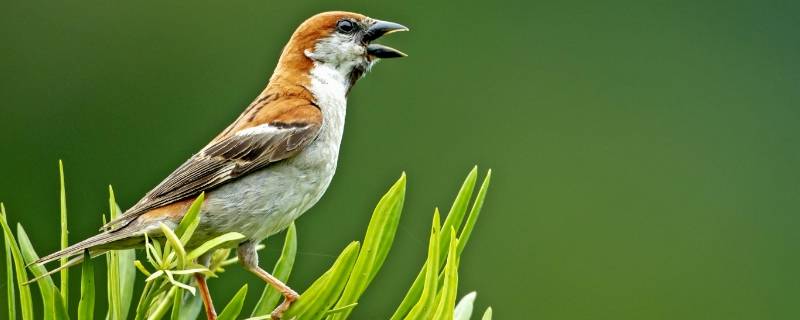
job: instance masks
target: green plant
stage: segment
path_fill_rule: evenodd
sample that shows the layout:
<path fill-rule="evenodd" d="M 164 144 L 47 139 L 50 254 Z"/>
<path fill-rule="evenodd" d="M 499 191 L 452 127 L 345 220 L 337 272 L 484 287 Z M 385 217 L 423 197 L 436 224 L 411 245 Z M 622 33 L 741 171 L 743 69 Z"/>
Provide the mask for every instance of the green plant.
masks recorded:
<path fill-rule="evenodd" d="M 194 248 L 186 248 L 199 222 L 198 212 L 204 197 L 202 193 L 191 206 L 175 230 L 161 224 L 162 237 L 145 239 L 144 260 L 137 260 L 134 249 L 111 252 L 106 255 L 108 278 L 108 307 L 106 319 L 192 319 L 198 318 L 202 309 L 202 301 L 195 293 L 192 274 L 199 273 L 213 277 L 225 271 L 225 267 L 236 262 L 236 257 L 231 257 L 231 248 L 245 236 L 234 232 L 219 236 Z M 438 207 L 434 212 L 426 263 L 390 319 L 445 319 L 468 320 L 471 316 L 476 293 L 469 293 L 456 304 L 460 256 L 469 239 L 480 213 L 491 178 L 491 170 L 487 173 L 470 208 L 469 206 L 477 181 L 477 168 L 473 168 L 463 183 L 445 220 L 441 222 Z M 404 173 L 377 204 L 362 242 L 355 241 L 347 245 L 329 269 L 313 282 L 284 315 L 285 319 L 320 320 L 340 320 L 347 319 L 370 283 L 378 273 L 391 248 L 400 219 L 405 198 L 406 178 Z M 87 250 L 82 257 L 60 261 L 59 267 L 49 273 L 41 266 L 31 266 L 29 270 L 35 279 L 42 300 L 41 310 L 44 319 L 70 319 L 67 308 L 69 267 L 82 261 L 80 302 L 76 314 L 78 320 L 94 320 L 96 300 L 93 263 Z M 8 224 L 4 206 L 0 202 L 0 224 L 3 230 L 8 304 L 8 319 L 35 319 L 34 304 L 25 265 L 39 258 L 24 230 L 19 224 L 15 236 Z M 292 224 L 287 230 L 281 254 L 273 270 L 274 275 L 285 282 L 289 279 L 297 250 L 297 232 Z M 269 319 L 269 313 L 279 302 L 281 295 L 270 286 L 265 286 L 254 309 L 249 314 L 250 320 Z M 219 313 L 219 320 L 242 318 L 242 309 L 249 290 L 245 284 Z M 59 162 L 61 189 L 61 247 L 67 247 L 67 219 L 63 167 Z M 145 277 L 144 287 L 134 305 L 133 285 L 137 268 Z M 113 219 L 119 211 L 113 192 L 109 187 L 109 216 Z M 211 258 L 208 266 L 198 264 L 195 259 L 208 252 Z M 57 270 L 60 276 L 60 287 L 51 279 Z M 491 308 L 488 308 L 481 319 L 491 319 Z"/>

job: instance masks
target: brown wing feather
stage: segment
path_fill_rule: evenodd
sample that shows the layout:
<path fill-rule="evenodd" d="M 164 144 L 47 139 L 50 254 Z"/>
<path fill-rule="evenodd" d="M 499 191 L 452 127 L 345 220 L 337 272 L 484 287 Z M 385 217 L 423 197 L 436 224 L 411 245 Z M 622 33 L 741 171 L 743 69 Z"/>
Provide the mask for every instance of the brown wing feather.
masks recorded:
<path fill-rule="evenodd" d="M 251 122 L 245 124 L 239 123 L 244 117 L 232 125 L 236 130 L 227 129 L 228 133 L 217 138 L 199 152 L 184 163 L 136 204 L 119 217 L 104 226 L 105 230 L 116 230 L 125 226 L 142 214 L 154 209 L 188 198 L 192 197 L 273 163 L 292 157 L 315 139 L 321 126 L 321 111 L 312 104 L 298 104 L 296 100 L 283 102 L 274 100 L 270 103 L 282 103 L 271 110 L 273 114 L 272 120 L 260 124 Z M 286 113 L 302 114 L 302 117 L 292 116 L 290 120 L 285 117 Z M 283 111 L 276 115 L 275 109 Z"/>

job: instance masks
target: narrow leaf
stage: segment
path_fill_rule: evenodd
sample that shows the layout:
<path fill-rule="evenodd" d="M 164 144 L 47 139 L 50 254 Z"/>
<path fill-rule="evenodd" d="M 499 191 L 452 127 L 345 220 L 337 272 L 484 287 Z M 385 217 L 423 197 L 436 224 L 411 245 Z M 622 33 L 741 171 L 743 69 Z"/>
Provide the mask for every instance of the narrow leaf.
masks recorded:
<path fill-rule="evenodd" d="M 54 319 L 55 302 L 54 295 L 57 289 L 51 277 L 47 275 L 47 271 L 43 265 L 31 265 L 29 268 L 34 277 L 42 277 L 35 283 L 38 285 L 40 294 L 42 299 L 43 313 L 44 319 Z M 34 261 L 38 260 L 38 256 L 34 250 L 28 236 L 21 225 L 17 223 L 17 238 L 21 254 L 27 265 L 28 264 Z"/>
<path fill-rule="evenodd" d="M 492 308 L 490 307 L 489 306 L 483 315 L 481 319 L 482 320 L 492 320 Z"/>
<path fill-rule="evenodd" d="M 444 222 L 442 225 L 442 230 L 446 230 L 440 234 L 440 248 L 448 248 L 449 246 L 450 237 L 447 230 L 453 229 L 460 230 L 469 202 L 472 196 L 477 179 L 477 166 L 475 166 L 469 173 L 462 185 Z M 443 263 L 447 254 L 447 250 L 440 250 L 440 262 Z"/>
<path fill-rule="evenodd" d="M 60 293 L 58 289 L 55 286 L 53 289 L 53 301 L 52 308 L 48 312 L 52 314 L 53 318 L 59 320 L 69 320 L 69 316 L 66 309 L 64 302 Z"/>
<path fill-rule="evenodd" d="M 6 214 L 4 205 L 0 202 L 0 224 L 4 232 L 4 238 L 6 243 L 10 246 L 14 264 L 14 273 L 16 274 L 17 286 L 19 292 L 20 302 L 20 307 L 21 315 L 23 320 L 30 320 L 34 319 L 34 313 L 30 287 L 25 284 L 28 280 L 27 274 L 25 268 L 25 263 L 15 238 L 7 222 Z"/>
<path fill-rule="evenodd" d="M 455 308 L 453 319 L 456 320 L 470 320 L 471 316 L 473 312 L 473 306 L 476 296 L 476 292 L 470 292 L 461 299 L 458 303 Z"/>
<path fill-rule="evenodd" d="M 157 320 L 162 318 L 166 313 L 173 301 L 172 299 L 174 295 L 181 292 L 178 287 L 174 286 L 166 286 L 170 288 L 166 292 L 166 293 L 159 297 L 157 296 L 161 293 L 157 290 L 154 294 L 158 299 L 154 299 L 154 306 L 149 313 L 147 320 Z"/>
<path fill-rule="evenodd" d="M 440 220 L 438 208 L 434 212 L 433 220 L 429 243 L 428 256 L 425 265 L 425 275 L 424 287 L 419 295 L 419 299 L 404 319 L 425 319 L 430 318 L 431 314 L 435 311 L 436 301 L 435 302 L 438 286 L 437 281 L 438 275 L 439 255 L 440 247 L 439 249 Z"/>
<path fill-rule="evenodd" d="M 61 227 L 60 244 L 62 250 L 69 246 L 67 213 L 66 198 L 65 184 L 63 162 L 59 159 L 60 203 L 60 213 Z M 69 290 L 69 268 L 65 267 L 60 270 L 60 287 L 64 308 L 67 308 L 68 304 Z M 69 261 L 69 257 L 62 257 L 60 260 L 60 265 L 65 266 Z"/>
<path fill-rule="evenodd" d="M 181 308 L 183 301 L 184 292 L 182 291 L 176 291 L 176 292 L 173 297 L 173 301 L 170 319 L 173 320 L 181 320 L 180 315 L 181 317 Z"/>
<path fill-rule="evenodd" d="M 120 298 L 119 258 L 119 252 L 111 250 L 106 256 L 107 268 L 107 286 L 108 310 L 106 319 L 111 320 L 123 320 Z M 109 214 L 110 220 L 113 220 L 117 215 L 115 198 L 112 186 L 109 185 Z M 104 224 L 106 223 L 104 215 Z"/>
<path fill-rule="evenodd" d="M 134 262 L 135 267 L 146 276 L 149 277 L 151 274 L 141 262 L 142 261 L 136 260 Z"/>
<path fill-rule="evenodd" d="M 443 285 L 440 291 L 441 296 L 435 313 L 432 319 L 453 319 L 453 315 L 458 284 L 458 261 L 456 233 L 455 229 L 451 227 L 450 232 L 451 239 L 444 274 L 444 280 Z"/>
<path fill-rule="evenodd" d="M 380 269 L 391 248 L 399 222 L 404 202 L 406 187 L 406 176 L 404 172 L 398 180 L 381 199 L 374 210 L 364 239 L 363 246 L 359 254 L 352 273 L 341 297 L 337 303 L 336 308 L 342 307 L 356 303 Z M 345 320 L 350 314 L 353 309 L 346 309 L 345 311 L 334 314 L 328 319 Z"/>
<path fill-rule="evenodd" d="M 183 302 L 181 307 L 179 319 L 198 319 L 198 316 L 202 310 L 203 306 L 203 303 L 200 295 L 191 295 L 183 294 Z"/>
<path fill-rule="evenodd" d="M 158 270 L 154 272 L 144 280 L 147 282 L 152 281 L 160 277 L 164 274 L 164 270 Z"/>
<path fill-rule="evenodd" d="M 196 273 L 206 273 L 210 271 L 206 268 L 201 266 L 201 267 L 197 268 L 178 270 L 169 271 L 174 275 L 192 275 Z M 196 265 L 199 266 L 201 265 Z"/>
<path fill-rule="evenodd" d="M 240 313 L 245 300 L 248 287 L 246 284 L 239 289 L 239 290 L 230 301 L 219 315 L 217 319 L 220 320 L 235 320 Z"/>
<path fill-rule="evenodd" d="M 186 252 L 184 247 L 182 243 L 175 233 L 167 226 L 163 223 L 159 223 L 159 226 L 169 245 L 173 250 L 177 256 L 178 266 L 181 269 L 185 267 L 188 260 Z"/>
<path fill-rule="evenodd" d="M 487 174 L 482 183 L 475 201 L 474 202 L 464 227 L 461 232 L 458 238 L 459 240 L 459 244 L 457 250 L 457 254 L 460 256 L 464 249 L 470 237 L 481 211 L 488 189 L 491 180 L 492 170 L 490 169 Z"/>
<path fill-rule="evenodd" d="M 157 269 L 161 268 L 163 264 L 161 257 L 159 246 L 155 239 L 151 239 L 145 235 L 145 248 L 146 256 L 151 265 L 152 266 Z"/>
<path fill-rule="evenodd" d="M 108 253 L 106 257 L 107 260 L 109 311 L 107 319 L 116 320 L 127 319 L 133 295 L 133 288 L 136 272 L 134 263 L 135 259 L 135 253 L 134 249 L 129 249 L 125 250 L 113 250 Z M 110 218 L 112 220 L 118 216 L 121 210 L 115 200 L 113 188 L 109 185 L 109 204 Z"/>
<path fill-rule="evenodd" d="M 84 261 L 82 266 L 81 281 L 81 295 L 78 308 L 78 320 L 94 320 L 95 292 L 95 288 L 94 267 L 87 249 L 84 253 Z"/>
<path fill-rule="evenodd" d="M 294 263 L 297 250 L 297 238 L 295 224 L 291 223 L 287 230 L 281 254 L 273 269 L 272 275 L 281 281 L 287 283 Z M 263 315 L 269 315 L 272 310 L 276 307 L 282 296 L 282 294 L 269 284 L 266 284 L 261 296 L 259 300 L 251 313 L 251 317 L 255 317 Z"/>
<path fill-rule="evenodd" d="M 245 236 L 239 233 L 235 232 L 228 232 L 230 233 L 223 234 L 205 242 L 201 245 L 187 254 L 185 259 L 188 261 L 193 260 L 199 257 L 205 253 L 224 244 L 234 241 L 241 240 L 245 238 Z"/>
<path fill-rule="evenodd" d="M 201 193 L 193 202 L 190 207 L 184 215 L 174 233 L 180 238 L 182 243 L 185 245 L 187 244 L 192 236 L 200 221 L 198 215 L 205 198 L 205 194 Z"/>
<path fill-rule="evenodd" d="M 6 285 L 7 295 L 6 295 L 8 307 L 8 319 L 16 319 L 16 292 L 14 289 L 14 274 L 12 258 L 11 253 L 11 249 L 9 245 L 8 241 L 4 241 L 5 256 L 6 268 Z M 3 216 L 2 219 L 6 219 Z"/>
<path fill-rule="evenodd" d="M 194 296 L 196 292 L 196 288 L 190 286 L 182 282 L 175 279 L 173 275 L 174 275 L 174 273 L 170 271 L 165 271 L 165 275 L 170 283 L 174 286 L 188 291 Z M 179 292 L 175 294 L 180 294 L 180 292 Z"/>
<path fill-rule="evenodd" d="M 152 282 L 148 282 L 146 281 L 138 302 L 135 312 L 134 320 L 139 320 L 144 319 L 147 311 L 147 307 L 151 300 L 152 295 L 151 295 L 153 284 Z"/>

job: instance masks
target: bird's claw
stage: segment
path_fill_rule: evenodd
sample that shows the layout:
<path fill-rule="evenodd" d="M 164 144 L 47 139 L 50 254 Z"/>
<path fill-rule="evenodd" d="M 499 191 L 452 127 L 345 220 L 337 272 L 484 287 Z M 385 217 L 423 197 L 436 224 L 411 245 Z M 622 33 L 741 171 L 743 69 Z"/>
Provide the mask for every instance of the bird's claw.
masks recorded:
<path fill-rule="evenodd" d="M 282 303 L 271 313 L 271 320 L 280 320 L 283 316 L 283 315 L 288 309 L 294 301 L 298 299 L 299 295 L 295 292 L 290 290 L 290 291 L 284 293 L 284 299 Z"/>

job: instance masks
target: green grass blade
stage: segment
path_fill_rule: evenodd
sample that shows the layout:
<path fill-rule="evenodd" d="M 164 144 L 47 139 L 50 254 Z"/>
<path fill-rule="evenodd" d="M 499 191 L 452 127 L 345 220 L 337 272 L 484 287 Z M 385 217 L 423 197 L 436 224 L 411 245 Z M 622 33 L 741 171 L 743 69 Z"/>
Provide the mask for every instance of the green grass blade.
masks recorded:
<path fill-rule="evenodd" d="M 181 292 L 181 289 L 175 286 L 166 286 L 170 288 L 167 289 L 165 294 L 158 296 L 158 293 L 154 294 L 157 296 L 155 300 L 147 318 L 149 320 L 157 320 L 162 318 L 166 313 L 169 308 L 172 304 L 173 300 L 173 295 Z"/>
<path fill-rule="evenodd" d="M 461 187 L 442 226 L 442 230 L 446 230 L 440 234 L 440 248 L 448 248 L 450 239 L 447 230 L 453 229 L 460 230 L 469 202 L 472 196 L 477 179 L 477 166 L 475 166 L 469 173 Z M 439 262 L 443 263 L 447 254 L 447 250 L 441 250 Z"/>
<path fill-rule="evenodd" d="M 179 319 L 198 319 L 198 316 L 202 310 L 203 306 L 203 303 L 200 295 L 183 294 L 184 299 L 181 307 Z"/>
<path fill-rule="evenodd" d="M 208 252 L 224 244 L 240 240 L 245 239 L 245 236 L 239 233 L 235 232 L 228 232 L 230 233 L 223 234 L 205 242 L 198 247 L 189 252 L 186 256 L 186 261 L 190 261 L 195 259 Z"/>
<path fill-rule="evenodd" d="M 81 272 L 81 295 L 78 308 L 78 320 L 94 320 L 95 292 L 95 287 L 94 266 L 87 249 L 84 253 L 84 259 Z"/>
<path fill-rule="evenodd" d="M 107 267 L 107 285 L 108 307 L 107 319 L 112 320 L 124 320 L 122 315 L 121 290 L 120 292 L 121 281 L 119 273 L 119 251 L 112 250 L 106 255 Z M 114 220 L 118 214 L 116 201 L 112 186 L 109 185 L 109 206 L 110 220 Z"/>
<path fill-rule="evenodd" d="M 126 250 L 119 250 L 118 255 L 117 266 L 119 269 L 118 275 L 120 280 L 119 293 L 120 310 L 122 315 L 122 319 L 128 319 L 128 313 L 130 312 L 131 302 L 133 299 L 133 286 L 136 282 L 136 267 L 133 263 L 136 259 L 136 251 L 133 249 L 128 249 Z"/>
<path fill-rule="evenodd" d="M 11 249 L 9 245 L 8 241 L 4 241 L 4 247 L 6 267 L 6 289 L 8 309 L 8 319 L 16 319 L 16 292 L 14 289 L 14 275 L 13 264 L 11 254 Z"/>
<path fill-rule="evenodd" d="M 205 198 L 205 194 L 201 193 L 193 202 L 185 214 L 178 226 L 175 230 L 175 234 L 179 237 L 184 245 L 188 243 L 198 225 L 200 221 L 198 215 Z"/>
<path fill-rule="evenodd" d="M 353 272 L 344 290 L 342 296 L 336 304 L 336 308 L 342 307 L 356 303 L 380 269 L 391 248 L 400 219 L 405 198 L 406 184 L 406 176 L 404 172 L 398 180 L 380 200 L 374 210 L 364 239 L 363 246 L 356 261 Z M 353 309 L 351 308 L 328 317 L 333 320 L 344 320 L 349 316 Z"/>
<path fill-rule="evenodd" d="M 245 285 L 241 287 L 219 315 L 217 319 L 220 320 L 235 320 L 240 313 L 245 300 L 248 287 L 246 283 Z"/>
<path fill-rule="evenodd" d="M 4 205 L 0 202 L 0 224 L 3 230 L 5 242 L 10 246 L 14 264 L 14 273 L 16 274 L 17 286 L 19 293 L 20 308 L 21 314 L 23 320 L 34 320 L 34 315 L 32 298 L 29 286 L 25 285 L 28 281 L 24 260 L 14 236 L 7 222 L 6 214 Z"/>
<path fill-rule="evenodd" d="M 60 248 L 63 250 L 69 246 L 68 233 L 68 225 L 67 214 L 66 197 L 64 171 L 63 162 L 59 159 L 60 203 L 60 213 L 61 227 Z M 69 289 L 69 268 L 65 267 L 60 271 L 60 290 L 65 309 L 68 305 Z M 60 265 L 63 267 L 68 263 L 69 259 L 67 256 L 60 259 Z"/>
<path fill-rule="evenodd" d="M 180 320 L 183 318 L 180 318 L 181 314 L 181 307 L 183 303 L 183 299 L 184 293 L 182 290 L 177 290 L 173 297 L 173 301 L 170 319 L 173 320 Z"/>
<path fill-rule="evenodd" d="M 271 274 L 286 284 L 288 280 L 295 260 L 297 249 L 297 238 L 295 224 L 291 223 L 287 230 L 281 254 Z M 272 310 L 276 307 L 282 296 L 283 295 L 268 283 L 265 287 L 259 300 L 251 313 L 251 317 L 255 317 L 265 315 L 269 315 Z"/>
<path fill-rule="evenodd" d="M 118 250 L 118 271 L 117 273 L 121 282 L 119 286 L 119 296 L 120 308 L 122 319 L 128 319 L 131 304 L 133 297 L 133 293 L 135 281 L 136 270 L 134 262 L 136 258 L 135 257 L 135 249 Z"/>
<path fill-rule="evenodd" d="M 441 297 L 438 303 L 436 311 L 432 319 L 453 319 L 458 283 L 458 262 L 459 258 L 457 252 L 456 230 L 451 228 L 450 233 L 451 240 L 444 272 L 444 279 L 442 287 L 440 291 Z"/>
<path fill-rule="evenodd" d="M 61 295 L 58 289 L 55 286 L 53 289 L 53 300 L 52 309 L 48 310 L 52 315 L 54 319 L 61 320 L 69 320 L 69 316 L 65 307 L 65 305 Z"/>
<path fill-rule="evenodd" d="M 117 260 L 118 262 L 117 252 L 111 251 L 106 255 L 107 269 L 107 286 L 108 310 L 106 319 L 111 320 L 122 320 L 121 313 L 121 306 L 119 295 L 119 286 L 118 265 Z"/>
<path fill-rule="evenodd" d="M 320 320 L 336 301 L 340 295 L 351 273 L 357 257 L 360 246 L 358 242 L 352 242 L 341 253 L 330 269 L 313 283 L 287 311 L 283 318 L 290 319 L 296 318 L 306 320 Z"/>
<path fill-rule="evenodd" d="M 482 320 L 492 320 L 492 308 L 490 307 L 489 306 L 483 315 L 481 319 Z"/>
<path fill-rule="evenodd" d="M 459 243 L 457 250 L 457 254 L 460 256 L 464 249 L 470 237 L 481 211 L 491 180 L 492 170 L 490 169 L 487 174 L 482 183 L 475 201 L 474 202 L 464 227 L 458 237 Z"/>
<path fill-rule="evenodd" d="M 36 282 L 42 299 L 43 313 L 44 320 L 54 319 L 55 313 L 52 311 L 56 310 L 55 304 L 54 294 L 58 295 L 56 286 L 50 276 L 44 276 L 48 272 L 43 265 L 31 265 L 29 269 L 35 277 L 43 277 Z M 22 256 L 26 264 L 36 261 L 39 258 L 34 249 L 23 227 L 19 224 L 17 224 L 17 239 Z M 60 306 L 63 310 L 63 305 Z"/>
<path fill-rule="evenodd" d="M 473 312 L 474 303 L 476 296 L 476 292 L 473 291 L 464 296 L 458 303 L 455 308 L 453 320 L 470 320 L 471 316 Z"/>
<path fill-rule="evenodd" d="M 145 282 L 145 284 L 138 301 L 135 313 L 134 320 L 140 320 L 145 318 L 148 307 L 151 300 L 154 282 Z"/>
<path fill-rule="evenodd" d="M 429 243 L 428 256 L 425 265 L 426 268 L 424 285 L 418 299 L 405 317 L 405 319 L 428 319 L 435 310 L 436 304 L 436 296 L 438 288 L 437 278 L 438 279 L 439 252 L 440 250 L 439 246 L 440 222 L 439 210 L 435 209 Z"/>

